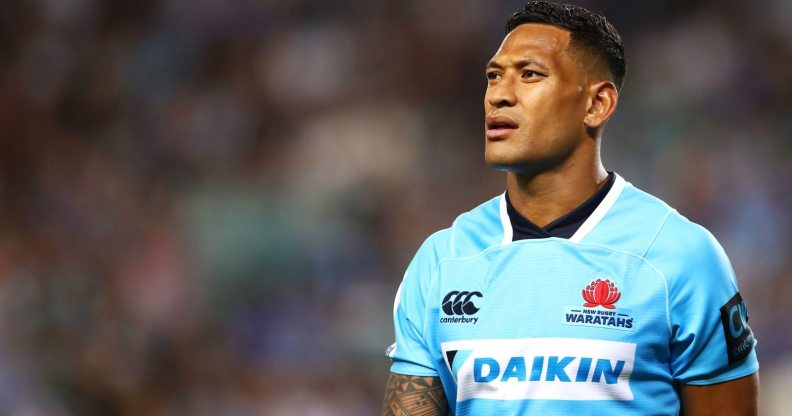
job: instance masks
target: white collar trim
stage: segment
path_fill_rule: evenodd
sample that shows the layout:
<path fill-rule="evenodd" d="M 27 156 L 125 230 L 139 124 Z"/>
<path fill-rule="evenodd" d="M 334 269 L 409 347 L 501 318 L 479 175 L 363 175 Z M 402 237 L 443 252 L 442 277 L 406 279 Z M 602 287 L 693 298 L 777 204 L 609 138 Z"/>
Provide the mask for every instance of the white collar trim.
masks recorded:
<path fill-rule="evenodd" d="M 513 238 L 513 230 L 507 209 L 506 193 L 505 192 L 501 195 L 499 203 L 500 219 L 503 227 L 504 233 L 501 245 L 506 245 L 512 242 Z"/>
<path fill-rule="evenodd" d="M 593 230 L 610 210 L 625 188 L 625 181 L 622 177 L 615 173 L 614 174 L 615 176 L 613 185 L 606 196 L 592 213 L 578 229 L 568 240 L 576 243 L 581 241 Z"/>
<path fill-rule="evenodd" d="M 568 240 L 576 243 L 582 241 L 599 223 L 610 210 L 625 188 L 626 181 L 618 174 L 614 173 L 614 183 L 606 196 L 573 235 Z M 500 198 L 499 204 L 500 218 L 504 233 L 501 245 L 507 245 L 513 241 L 513 230 L 507 209 L 506 194 L 505 191 Z"/>

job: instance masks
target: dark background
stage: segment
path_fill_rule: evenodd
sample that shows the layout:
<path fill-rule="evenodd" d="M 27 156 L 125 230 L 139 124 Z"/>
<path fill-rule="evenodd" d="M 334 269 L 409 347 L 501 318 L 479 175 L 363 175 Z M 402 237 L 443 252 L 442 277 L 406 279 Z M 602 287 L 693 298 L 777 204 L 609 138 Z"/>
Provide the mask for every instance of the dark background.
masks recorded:
<path fill-rule="evenodd" d="M 456 0 L 419 1 L 153 0 L 119 2 L 95 0 L 33 0 L 0 2 L 0 415 L 366 415 L 378 413 L 388 367 L 383 351 L 392 341 L 392 300 L 407 263 L 427 234 L 448 226 L 458 214 L 503 191 L 505 179 L 482 163 L 484 66 L 501 42 L 506 19 L 523 2 Z M 708 227 L 725 247 L 733 262 L 759 343 L 763 415 L 780 415 L 792 405 L 788 387 L 792 381 L 792 215 L 792 2 L 778 1 L 588 1 L 579 3 L 604 13 L 623 34 L 630 68 L 617 113 L 605 132 L 605 166 L 676 207 L 682 214 Z"/>

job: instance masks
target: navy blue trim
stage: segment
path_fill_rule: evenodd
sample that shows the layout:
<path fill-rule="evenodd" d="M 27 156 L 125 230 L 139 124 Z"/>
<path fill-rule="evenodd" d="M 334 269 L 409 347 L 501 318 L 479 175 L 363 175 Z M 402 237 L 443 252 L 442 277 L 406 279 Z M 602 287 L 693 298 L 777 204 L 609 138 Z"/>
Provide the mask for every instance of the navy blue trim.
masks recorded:
<path fill-rule="evenodd" d="M 513 229 L 513 236 L 512 241 L 531 239 L 555 237 L 564 238 L 569 238 L 574 234 L 605 198 L 615 182 L 615 176 L 613 172 L 608 172 L 608 179 L 604 186 L 591 197 L 573 210 L 548 224 L 544 227 L 540 227 L 521 215 L 513 206 L 508 196 L 508 191 L 506 195 L 507 212 Z"/>

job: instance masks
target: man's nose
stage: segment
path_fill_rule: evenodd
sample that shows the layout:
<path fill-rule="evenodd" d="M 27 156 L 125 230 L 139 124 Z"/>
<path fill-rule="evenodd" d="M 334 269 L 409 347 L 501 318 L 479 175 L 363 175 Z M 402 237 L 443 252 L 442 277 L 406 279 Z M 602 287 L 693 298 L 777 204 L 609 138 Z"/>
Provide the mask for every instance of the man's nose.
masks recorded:
<path fill-rule="evenodd" d="M 488 97 L 489 104 L 495 107 L 504 107 L 513 106 L 516 102 L 516 97 L 514 93 L 514 81 L 509 77 L 505 76 L 497 83 L 489 88 L 492 88 Z"/>

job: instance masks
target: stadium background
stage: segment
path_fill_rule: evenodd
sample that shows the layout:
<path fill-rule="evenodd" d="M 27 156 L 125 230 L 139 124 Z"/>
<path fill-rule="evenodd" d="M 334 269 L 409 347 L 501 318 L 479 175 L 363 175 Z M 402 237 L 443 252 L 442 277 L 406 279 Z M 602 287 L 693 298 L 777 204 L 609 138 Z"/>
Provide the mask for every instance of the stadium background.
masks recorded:
<path fill-rule="evenodd" d="M 427 234 L 447 226 L 457 214 L 502 191 L 503 175 L 489 170 L 482 162 L 484 65 L 500 43 L 506 18 L 521 1 L 472 1 L 148 0 L 132 2 L 89 0 L 36 0 L 0 2 L 0 415 L 365 415 L 378 413 L 388 366 L 382 352 L 391 343 L 391 301 L 408 261 Z M 685 215 L 709 227 L 731 255 L 760 345 L 763 415 L 780 415 L 792 405 L 787 386 L 792 382 L 792 140 L 792 1 L 588 1 L 579 3 L 605 13 L 623 35 L 631 67 L 617 114 L 605 132 L 605 166 L 668 201 Z"/>

